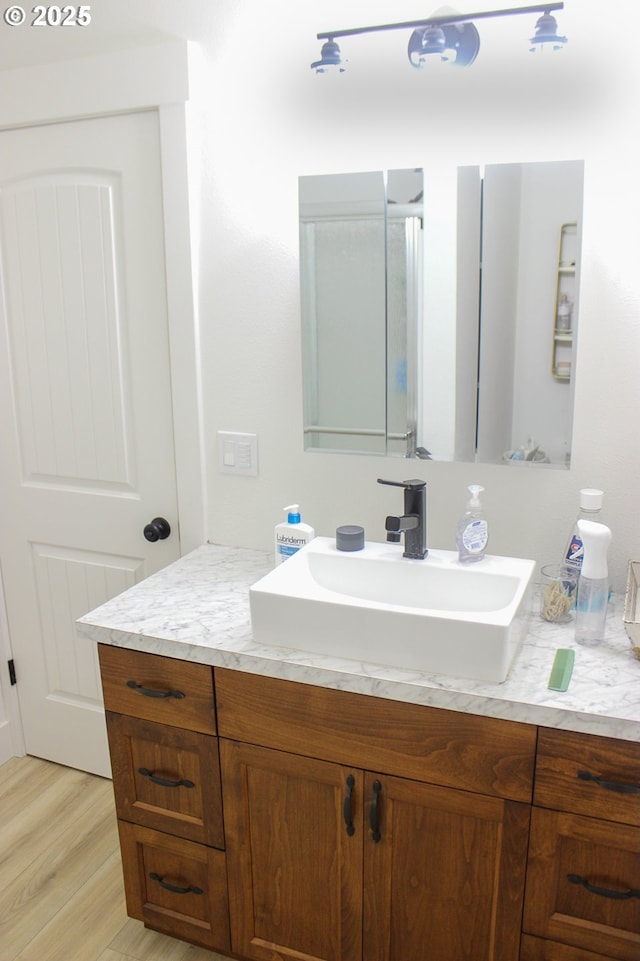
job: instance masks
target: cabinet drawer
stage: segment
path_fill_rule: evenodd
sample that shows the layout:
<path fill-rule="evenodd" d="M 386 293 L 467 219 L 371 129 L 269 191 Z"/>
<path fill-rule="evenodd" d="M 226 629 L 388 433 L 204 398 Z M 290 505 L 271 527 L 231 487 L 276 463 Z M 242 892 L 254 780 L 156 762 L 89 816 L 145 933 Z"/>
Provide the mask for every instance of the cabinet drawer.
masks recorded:
<path fill-rule="evenodd" d="M 531 803 L 537 730 L 534 726 L 395 701 L 222 669 L 215 669 L 219 732 L 221 736 L 293 753 L 456 788 Z"/>
<path fill-rule="evenodd" d="M 120 820 L 119 827 L 128 915 L 142 921 L 151 928 L 214 950 L 229 951 L 229 922 L 225 856 L 224 852 Z"/>
<path fill-rule="evenodd" d="M 640 744 L 591 735 L 545 729 L 541 729 L 539 735 L 534 796 L 534 803 L 539 806 L 594 816 L 640 826 Z"/>
<path fill-rule="evenodd" d="M 534 808 L 532 815 L 523 930 L 528 934 L 573 946 L 620 961 L 636 961 L 640 955 L 640 836 L 636 827 L 584 816 Z"/>
<path fill-rule="evenodd" d="M 218 744 L 217 738 L 197 732 L 180 730 L 169 726 L 107 712 L 107 724 L 113 772 L 113 780 L 117 811 L 120 818 L 216 847 L 224 848 Z"/>
<path fill-rule="evenodd" d="M 212 667 L 167 657 L 99 644 L 98 646 L 105 706 L 106 710 L 154 721 L 181 728 L 209 733 L 216 733 Z"/>
<path fill-rule="evenodd" d="M 536 938 L 529 935 L 523 935 L 521 946 L 520 961 L 611 961 L 611 957 L 595 953 L 591 951 L 560 943 Z"/>

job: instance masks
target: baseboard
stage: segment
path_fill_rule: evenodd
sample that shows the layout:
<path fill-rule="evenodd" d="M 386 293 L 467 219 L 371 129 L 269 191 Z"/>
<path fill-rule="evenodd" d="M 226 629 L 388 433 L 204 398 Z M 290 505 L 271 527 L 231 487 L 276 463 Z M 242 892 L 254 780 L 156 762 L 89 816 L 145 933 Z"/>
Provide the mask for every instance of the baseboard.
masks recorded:
<path fill-rule="evenodd" d="M 0 764 L 2 764 L 9 759 L 14 756 L 14 752 L 9 721 L 7 720 L 0 722 Z"/>

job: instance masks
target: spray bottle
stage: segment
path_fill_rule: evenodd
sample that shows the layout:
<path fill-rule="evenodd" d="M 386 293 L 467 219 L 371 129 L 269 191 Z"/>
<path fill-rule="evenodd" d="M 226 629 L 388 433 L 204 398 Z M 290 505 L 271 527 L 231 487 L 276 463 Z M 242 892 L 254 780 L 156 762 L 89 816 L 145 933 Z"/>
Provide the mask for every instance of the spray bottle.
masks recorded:
<path fill-rule="evenodd" d="M 575 635 L 577 643 L 588 646 L 599 644 L 604 638 L 609 590 L 607 558 L 607 551 L 612 535 L 611 530 L 605 525 L 593 521 L 579 520 L 577 525 L 584 549 L 582 566 L 578 583 L 576 610 Z"/>
<path fill-rule="evenodd" d="M 579 512 L 570 534 L 569 539 L 565 547 L 564 558 L 576 566 L 579 572 L 582 565 L 583 553 L 583 545 L 578 529 L 578 521 L 585 520 L 602 523 L 603 491 L 598 489 L 590 488 L 584 488 L 579 491 Z"/>

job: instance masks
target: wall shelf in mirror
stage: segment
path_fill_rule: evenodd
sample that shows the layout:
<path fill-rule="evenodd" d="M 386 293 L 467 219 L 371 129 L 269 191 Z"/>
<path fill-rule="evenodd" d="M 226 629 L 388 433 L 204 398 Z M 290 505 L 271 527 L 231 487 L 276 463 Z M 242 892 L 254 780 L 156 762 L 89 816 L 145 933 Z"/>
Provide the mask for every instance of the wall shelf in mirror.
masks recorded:
<path fill-rule="evenodd" d="M 552 359 L 552 374 L 555 379 L 568 384 L 571 379 L 573 352 L 575 312 L 578 239 L 577 223 L 564 223 L 560 230 L 554 325 Z"/>

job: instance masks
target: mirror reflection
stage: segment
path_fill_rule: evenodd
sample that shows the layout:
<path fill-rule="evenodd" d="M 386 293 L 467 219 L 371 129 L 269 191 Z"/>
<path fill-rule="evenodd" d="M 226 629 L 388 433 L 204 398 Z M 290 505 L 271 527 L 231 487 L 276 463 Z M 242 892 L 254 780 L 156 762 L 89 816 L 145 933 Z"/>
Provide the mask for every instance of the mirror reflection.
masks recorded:
<path fill-rule="evenodd" d="M 513 466 L 569 466 L 572 427 L 583 175 L 582 161 L 399 170 L 299 178 L 305 448 L 509 464 Z"/>
<path fill-rule="evenodd" d="M 417 335 L 421 325 L 422 234 L 422 170 L 397 171 L 304 177 L 299 180 L 302 319 L 303 323 L 305 438 L 306 448 L 387 454 L 415 451 Z"/>

